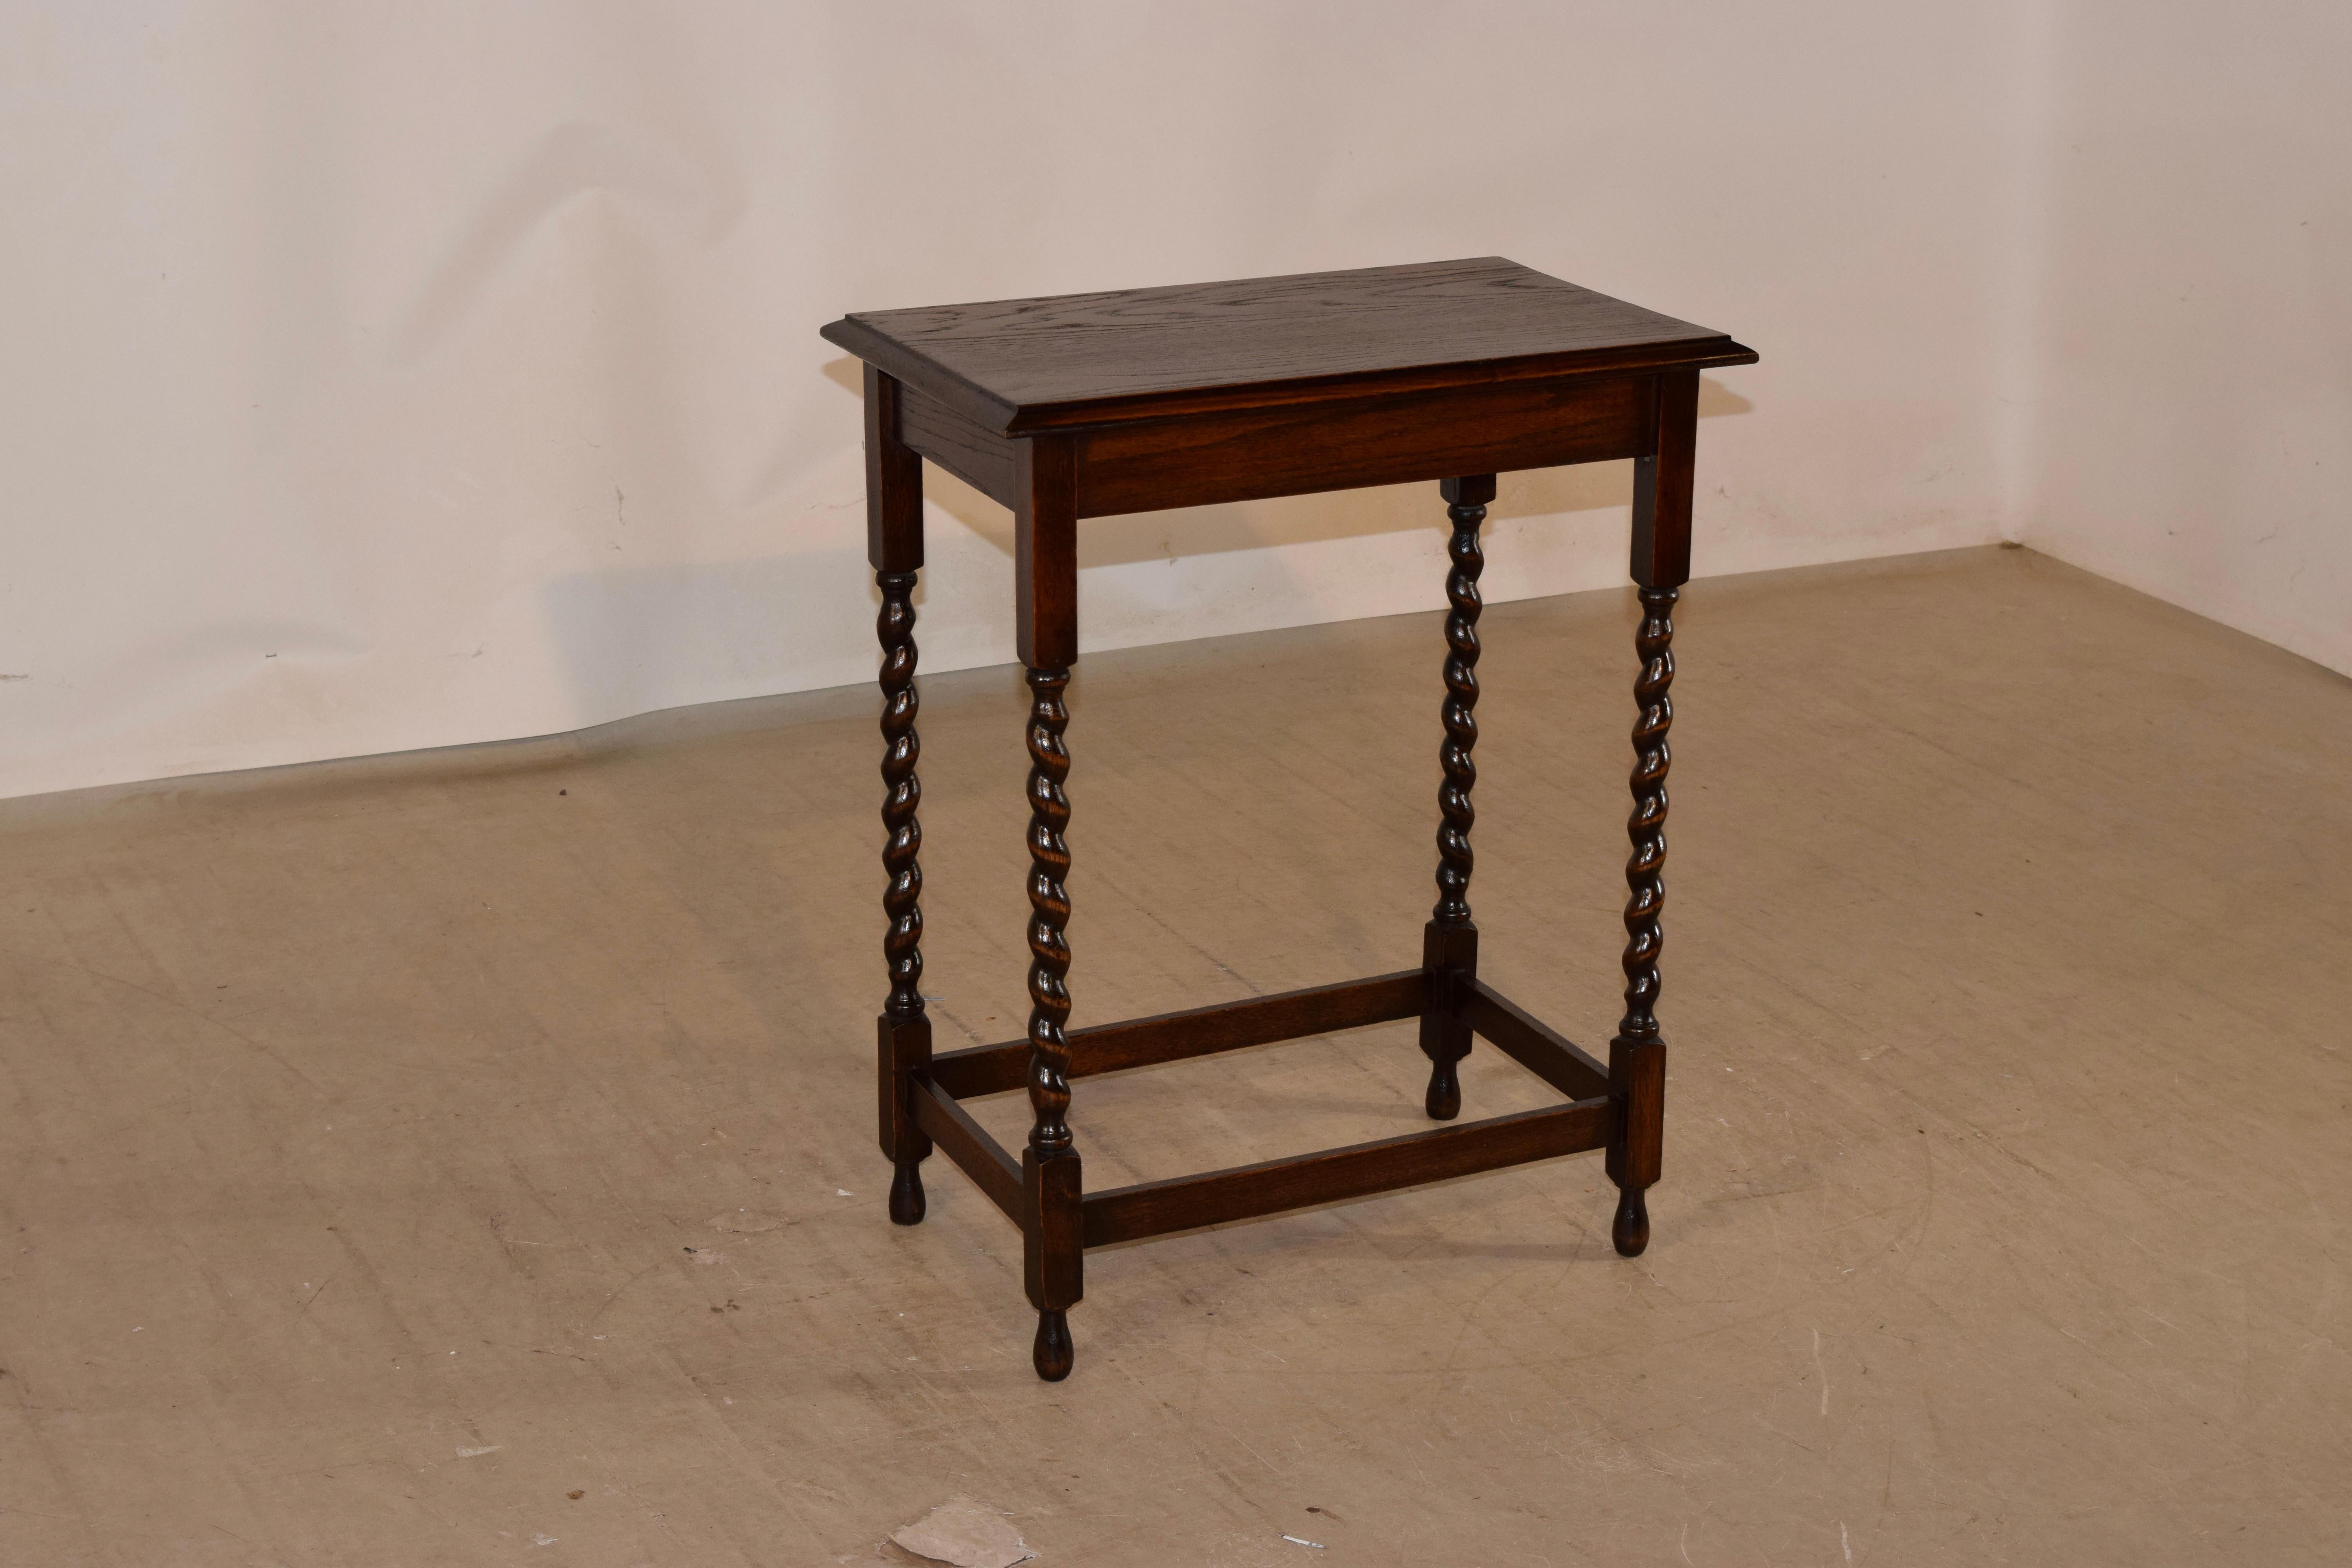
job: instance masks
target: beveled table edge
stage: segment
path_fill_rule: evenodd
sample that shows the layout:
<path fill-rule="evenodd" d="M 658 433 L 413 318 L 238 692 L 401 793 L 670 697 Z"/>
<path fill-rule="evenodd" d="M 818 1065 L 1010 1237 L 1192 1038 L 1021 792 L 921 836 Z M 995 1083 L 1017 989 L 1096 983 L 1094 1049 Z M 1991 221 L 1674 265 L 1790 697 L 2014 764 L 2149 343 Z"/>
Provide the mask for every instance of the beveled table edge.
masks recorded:
<path fill-rule="evenodd" d="M 917 387 L 996 434 L 1013 437 L 1092 428 L 1201 413 L 1435 392 L 1498 382 L 1552 377 L 1650 374 L 1667 370 L 1716 368 L 1759 363 L 1759 353 L 1725 334 L 1609 348 L 1439 363 L 1415 367 L 1233 384 L 1064 401 L 1014 404 L 983 389 L 937 362 L 907 348 L 850 315 L 822 327 L 820 336 L 901 382 Z"/>

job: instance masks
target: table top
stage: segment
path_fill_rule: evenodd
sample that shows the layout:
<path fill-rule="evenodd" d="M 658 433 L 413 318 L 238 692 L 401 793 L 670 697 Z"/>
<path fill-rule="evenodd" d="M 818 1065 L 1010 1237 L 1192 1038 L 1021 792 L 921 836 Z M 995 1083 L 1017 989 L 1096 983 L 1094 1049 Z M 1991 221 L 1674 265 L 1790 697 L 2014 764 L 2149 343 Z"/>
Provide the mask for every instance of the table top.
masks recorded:
<path fill-rule="evenodd" d="M 827 340 L 1001 433 L 1017 435 L 1235 408 L 1427 391 L 1528 376 L 1633 372 L 1754 363 L 1758 355 L 1721 332 L 1656 313 L 1496 257 L 1045 298 L 852 313 L 821 330 Z"/>

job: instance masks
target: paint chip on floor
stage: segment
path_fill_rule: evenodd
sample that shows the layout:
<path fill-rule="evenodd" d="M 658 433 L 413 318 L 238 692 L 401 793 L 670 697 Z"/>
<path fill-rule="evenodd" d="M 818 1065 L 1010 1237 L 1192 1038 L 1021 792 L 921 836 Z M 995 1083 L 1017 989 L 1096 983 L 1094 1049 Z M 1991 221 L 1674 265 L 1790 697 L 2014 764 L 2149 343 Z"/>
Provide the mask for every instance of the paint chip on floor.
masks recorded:
<path fill-rule="evenodd" d="M 456 1449 L 457 1456 L 462 1458 L 470 1458 L 478 1457 L 498 1451 L 503 1446 L 493 1445 L 486 1447 L 460 1447 Z"/>
<path fill-rule="evenodd" d="M 1006 1568 L 1035 1558 L 1039 1554 L 1027 1545 L 1008 1515 L 960 1494 L 930 1510 L 925 1516 L 899 1529 L 889 1537 L 894 1543 L 918 1555 L 964 1568 Z"/>

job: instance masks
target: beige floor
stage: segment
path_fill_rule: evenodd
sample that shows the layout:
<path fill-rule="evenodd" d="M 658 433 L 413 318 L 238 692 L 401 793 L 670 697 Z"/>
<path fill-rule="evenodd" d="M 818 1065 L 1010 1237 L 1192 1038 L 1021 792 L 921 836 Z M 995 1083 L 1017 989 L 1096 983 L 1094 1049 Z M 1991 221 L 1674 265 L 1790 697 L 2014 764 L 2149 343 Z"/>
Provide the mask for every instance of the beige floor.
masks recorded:
<path fill-rule="evenodd" d="M 2027 552 L 1993 551 L 1697 584 L 1682 616 L 1666 981 L 1669 1142 L 1649 1255 L 1616 1259 L 1598 1155 L 1089 1256 L 1072 1380 L 1034 1381 L 1014 1234 L 942 1159 L 919 1229 L 886 1224 L 868 1075 L 879 975 L 874 706 L 863 689 L 762 701 L 554 741 L 12 803 L 0 817 L 0 1562 L 12 1564 L 815 1564 L 902 1560 L 882 1537 L 952 1493 L 1003 1509 L 1053 1564 L 2340 1563 L 2352 1559 L 2352 682 Z M 1432 892 L 1437 621 L 1416 616 L 1094 658 L 1073 700 L 1077 1021 L 1101 1020 L 1409 965 Z M 1475 903 L 1492 978 L 1595 1046 L 1614 1021 L 1631 662 L 1627 598 L 1599 594 L 1488 612 Z M 1421 1062 L 1404 1025 L 1079 1084 L 1074 1119 L 1097 1183 L 1168 1174 L 1417 1128 Z M 929 970 L 943 1042 L 1015 1036 L 1023 975 L 1019 690 L 1000 669 L 930 681 L 924 717 Z M 1531 1080 L 1482 1049 L 1468 1078 L 1472 1115 L 1543 1103 Z M 1008 1140 L 1024 1121 L 1017 1096 L 985 1110 Z"/>

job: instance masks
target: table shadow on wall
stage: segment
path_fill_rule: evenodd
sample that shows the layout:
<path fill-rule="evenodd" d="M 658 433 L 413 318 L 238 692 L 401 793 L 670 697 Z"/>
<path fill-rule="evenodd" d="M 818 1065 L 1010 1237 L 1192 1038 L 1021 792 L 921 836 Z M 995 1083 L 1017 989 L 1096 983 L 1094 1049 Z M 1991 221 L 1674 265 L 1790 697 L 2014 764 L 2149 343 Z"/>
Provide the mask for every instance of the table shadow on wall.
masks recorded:
<path fill-rule="evenodd" d="M 711 700 L 712 676 L 746 693 L 863 683 L 872 679 L 871 619 L 880 601 L 862 550 L 845 547 L 715 563 L 667 564 L 570 574 L 547 584 L 543 595 L 549 630 L 589 725 L 662 708 Z M 1422 531 L 1443 533 L 1448 522 L 1435 483 L 1411 484 L 1085 520 L 1078 539 L 1081 568 L 1109 567 Z M 1632 464 L 1621 461 L 1506 474 L 1488 524 L 1533 516 L 1569 519 L 1630 504 Z M 1009 563 L 1015 548 L 1010 511 L 928 461 L 922 470 L 926 498 Z M 1278 557 L 1270 557 L 1259 592 L 1307 604 L 1325 599 Z M 1748 412 L 1751 402 L 1703 377 L 1698 412 L 1703 418 Z M 823 368 L 853 401 L 861 393 L 858 362 L 844 356 Z M 811 598 L 811 583 L 836 584 L 865 600 L 861 610 L 837 614 L 831 594 Z M 818 637 L 780 627 L 780 618 L 814 615 L 830 623 Z M 1431 605 L 1441 604 L 1442 568 L 1430 577 Z M 806 661 L 811 647 L 827 649 L 814 668 Z M 1136 640 L 1181 640 L 1181 631 Z M 1181 622 L 1177 610 L 1162 609 L 1158 618 Z"/>

